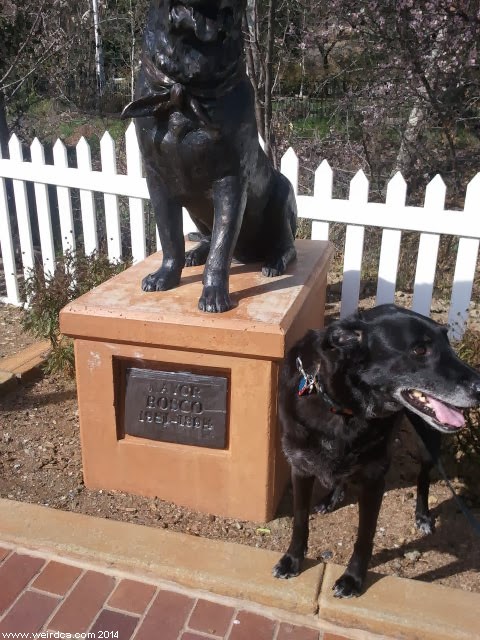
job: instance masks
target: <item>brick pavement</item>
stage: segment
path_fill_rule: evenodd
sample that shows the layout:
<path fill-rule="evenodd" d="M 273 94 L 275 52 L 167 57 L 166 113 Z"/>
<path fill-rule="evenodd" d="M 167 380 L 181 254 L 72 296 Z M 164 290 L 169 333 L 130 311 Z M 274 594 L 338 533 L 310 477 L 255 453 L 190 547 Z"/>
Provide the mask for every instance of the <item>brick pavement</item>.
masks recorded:
<path fill-rule="evenodd" d="M 33 633 L 45 631 L 68 633 L 90 633 L 91 638 L 114 638 L 118 640 L 221 640 L 347 640 L 345 635 L 337 635 L 307 626 L 288 624 L 275 619 L 267 611 L 265 615 L 249 610 L 238 600 L 234 606 L 225 604 L 213 595 L 211 600 L 191 593 L 179 592 L 144 582 L 104 573 L 0 547 L 0 639 L 7 633 Z"/>

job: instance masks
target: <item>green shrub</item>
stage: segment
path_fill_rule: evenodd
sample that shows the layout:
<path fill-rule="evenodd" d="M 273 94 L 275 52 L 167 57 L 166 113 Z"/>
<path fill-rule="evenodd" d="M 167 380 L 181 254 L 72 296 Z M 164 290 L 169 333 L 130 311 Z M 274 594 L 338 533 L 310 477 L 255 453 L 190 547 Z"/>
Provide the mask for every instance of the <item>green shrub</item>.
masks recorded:
<path fill-rule="evenodd" d="M 106 256 L 95 253 L 89 256 L 78 254 L 69 253 L 59 258 L 53 275 L 45 276 L 41 265 L 37 265 L 26 278 L 23 291 L 24 306 L 23 327 L 38 338 L 51 340 L 51 352 L 44 366 L 48 373 L 62 372 L 74 376 L 74 361 L 73 342 L 61 334 L 59 328 L 59 314 L 61 309 L 70 302 L 125 269 L 130 264 L 124 261 L 111 263 Z"/>

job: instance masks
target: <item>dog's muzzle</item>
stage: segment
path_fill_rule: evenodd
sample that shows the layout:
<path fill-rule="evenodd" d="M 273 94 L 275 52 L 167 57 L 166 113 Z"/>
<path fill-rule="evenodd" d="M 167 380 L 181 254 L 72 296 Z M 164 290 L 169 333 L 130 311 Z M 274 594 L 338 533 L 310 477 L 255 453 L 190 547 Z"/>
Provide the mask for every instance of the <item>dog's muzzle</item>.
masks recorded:
<path fill-rule="evenodd" d="M 419 415 L 431 426 L 445 433 L 450 433 L 458 431 L 465 426 L 465 419 L 462 409 L 454 406 L 421 390 L 415 389 L 404 389 L 397 392 L 395 395 L 400 402 L 410 410 Z"/>

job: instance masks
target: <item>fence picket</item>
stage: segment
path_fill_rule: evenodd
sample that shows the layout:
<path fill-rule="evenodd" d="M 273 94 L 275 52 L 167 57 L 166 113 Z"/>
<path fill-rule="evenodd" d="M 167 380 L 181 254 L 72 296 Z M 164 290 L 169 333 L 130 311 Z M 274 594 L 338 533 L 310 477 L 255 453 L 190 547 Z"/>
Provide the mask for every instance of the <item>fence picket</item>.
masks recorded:
<path fill-rule="evenodd" d="M 11 228 L 5 179 L 0 176 L 0 228 L 2 231 L 0 234 L 0 246 L 5 280 L 6 294 L 6 298 L 0 297 L 0 301 L 10 303 L 16 305 L 20 305 L 20 299 L 12 235 Z M 0 158 L 2 157 L 0 148 Z"/>
<path fill-rule="evenodd" d="M 467 188 L 464 213 L 444 210 L 445 186 L 439 175 L 427 186 L 423 207 L 405 205 L 406 184 L 399 173 L 388 184 L 386 203 L 368 202 L 368 181 L 361 171 L 351 181 L 349 199 L 333 198 L 333 171 L 325 159 L 315 172 L 314 196 L 297 195 L 299 217 L 312 220 L 312 239 L 328 239 L 330 223 L 347 224 L 346 232 L 341 313 L 342 317 L 354 310 L 358 303 L 365 225 L 383 229 L 382 244 L 378 275 L 377 304 L 393 301 L 402 231 L 415 231 L 421 234 L 416 270 L 413 303 L 414 310 L 428 315 L 431 303 L 440 234 L 460 238 L 449 315 L 450 335 L 456 338 L 463 334 L 471 297 L 480 240 L 480 217 L 477 212 L 480 199 L 480 172 Z M 19 276 L 16 271 L 15 256 L 5 179 L 12 179 L 14 187 L 14 207 L 17 217 L 24 272 L 33 267 L 34 259 L 26 183 L 34 184 L 40 230 L 44 268 L 55 259 L 49 216 L 47 185 L 55 185 L 57 192 L 63 252 L 76 249 L 70 189 L 80 189 L 85 250 L 88 254 L 98 247 L 93 192 L 104 193 L 109 256 L 112 260 L 120 256 L 122 241 L 117 196 L 129 197 L 132 252 L 135 261 L 143 259 L 146 253 L 146 233 L 143 202 L 149 196 L 145 179 L 142 175 L 142 164 L 134 126 L 127 129 L 127 176 L 116 173 L 115 146 L 108 133 L 101 141 L 102 171 L 92 171 L 89 145 L 83 138 L 77 147 L 78 168 L 68 167 L 66 147 L 58 140 L 54 147 L 54 166 L 44 164 L 43 149 L 37 140 L 32 145 L 32 162 L 24 162 L 20 143 L 14 135 L 9 144 L 11 160 L 0 158 L 0 243 L 7 294 L 1 301 L 19 304 Z M 298 159 L 290 148 L 282 159 L 281 170 L 292 182 L 295 192 L 298 187 Z M 187 234 L 194 226 L 184 209 L 184 230 Z"/>
<path fill-rule="evenodd" d="M 460 339 L 463 334 L 468 317 L 479 247 L 479 240 L 461 237 L 459 241 L 448 319 L 450 337 L 454 339 Z M 480 200 L 480 172 L 470 182 L 467 187 L 463 214 L 466 227 L 478 216 L 478 204 Z"/>
<path fill-rule="evenodd" d="M 13 185 L 19 235 L 22 256 L 22 260 L 24 275 L 27 276 L 34 266 L 34 259 L 32 235 L 31 231 L 30 214 L 28 204 L 26 185 L 25 181 L 13 180 Z M 23 155 L 21 143 L 14 133 L 9 142 L 9 152 L 11 160 L 18 163 L 23 163 Z"/>
<path fill-rule="evenodd" d="M 118 203 L 118 196 L 106 193 L 104 195 L 105 216 L 108 256 L 111 261 L 116 261 L 120 260 L 122 255 L 121 238 L 120 219 Z M 106 181 L 108 181 L 108 177 L 117 174 L 116 153 L 115 142 L 107 130 L 100 140 L 100 150 L 101 156 L 102 172 L 106 174 Z"/>
<path fill-rule="evenodd" d="M 283 156 L 281 160 L 281 173 L 289 180 L 292 185 L 295 196 L 298 192 L 298 182 L 299 160 L 292 147 L 289 147 Z"/>
<path fill-rule="evenodd" d="M 80 201 L 85 254 L 89 255 L 98 250 L 98 240 L 96 218 L 95 205 L 93 191 L 82 189 L 80 191 Z M 90 147 L 83 135 L 76 146 L 78 168 L 86 172 L 92 172 L 92 167 L 91 154 Z"/>
<path fill-rule="evenodd" d="M 323 160 L 315 172 L 314 189 L 314 199 L 316 211 L 316 217 L 322 219 L 322 209 L 327 208 L 332 198 L 333 182 L 333 172 L 327 160 Z M 311 236 L 312 240 L 328 240 L 329 236 L 329 223 L 315 220 L 312 223 L 312 229 Z"/>
<path fill-rule="evenodd" d="M 146 245 L 145 220 L 143 200 L 136 198 L 129 198 L 130 220 L 130 228 L 133 263 L 141 261 L 146 257 Z M 142 160 L 135 129 L 135 126 L 132 120 L 125 134 L 126 144 L 127 172 L 129 176 L 140 180 L 142 177 Z M 158 235 L 157 242 L 159 242 Z"/>
<path fill-rule="evenodd" d="M 376 304 L 381 304 L 394 302 L 396 280 L 397 276 L 401 237 L 401 231 L 390 229 L 384 229 L 382 236 L 381 250 L 380 254 L 376 300 Z M 404 206 L 406 197 L 406 183 L 399 171 L 388 183 L 385 207 L 387 216 L 393 214 L 388 208 L 395 207 Z"/>
<path fill-rule="evenodd" d="M 433 287 L 434 283 L 440 238 L 439 234 L 432 234 L 422 233 L 420 237 L 414 285 L 412 308 L 413 310 L 426 316 L 430 316 L 430 312 L 433 293 Z M 433 179 L 427 186 L 425 195 L 423 211 L 422 215 L 435 218 L 439 211 L 443 211 L 444 207 L 446 191 L 446 187 L 440 175 L 436 175 Z"/>
<path fill-rule="evenodd" d="M 355 311 L 358 305 L 360 291 L 362 259 L 363 255 L 364 235 L 364 226 L 347 225 L 344 252 L 344 259 L 343 278 L 340 316 L 344 317 Z M 350 184 L 349 202 L 359 210 L 368 200 L 369 183 L 364 173 L 361 169 L 354 177 Z"/>
<path fill-rule="evenodd" d="M 46 276 L 53 275 L 55 268 L 55 253 L 49 200 L 47 186 L 40 183 L 34 183 L 34 188 L 41 248 L 43 268 Z M 45 160 L 44 149 L 38 138 L 35 138 L 31 146 L 31 155 L 32 163 L 40 165 L 45 165 Z"/>
<path fill-rule="evenodd" d="M 60 225 L 62 248 L 63 254 L 70 252 L 75 252 L 76 246 L 70 189 L 67 187 L 56 186 Z M 60 170 L 68 168 L 68 162 L 67 149 L 61 140 L 58 138 L 53 147 L 54 167 Z"/>

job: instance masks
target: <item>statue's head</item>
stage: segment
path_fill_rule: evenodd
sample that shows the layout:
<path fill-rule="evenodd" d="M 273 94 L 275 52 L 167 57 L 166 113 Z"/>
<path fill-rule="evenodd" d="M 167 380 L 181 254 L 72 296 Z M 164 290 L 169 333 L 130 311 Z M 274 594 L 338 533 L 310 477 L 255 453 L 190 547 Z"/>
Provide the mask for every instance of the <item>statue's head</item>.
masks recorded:
<path fill-rule="evenodd" d="M 247 0 L 153 0 L 147 22 L 145 35 L 144 58 L 148 59 L 155 67 L 175 81 L 185 84 L 194 83 L 200 86 L 215 84 L 230 77 L 237 72 L 242 63 L 243 53 L 242 20 Z"/>
<path fill-rule="evenodd" d="M 192 37 L 202 43 L 220 44 L 227 39 L 240 37 L 242 17 L 245 6 L 245 0 L 167 0 L 170 6 L 169 13 L 169 19 L 172 31 L 187 38 Z"/>

